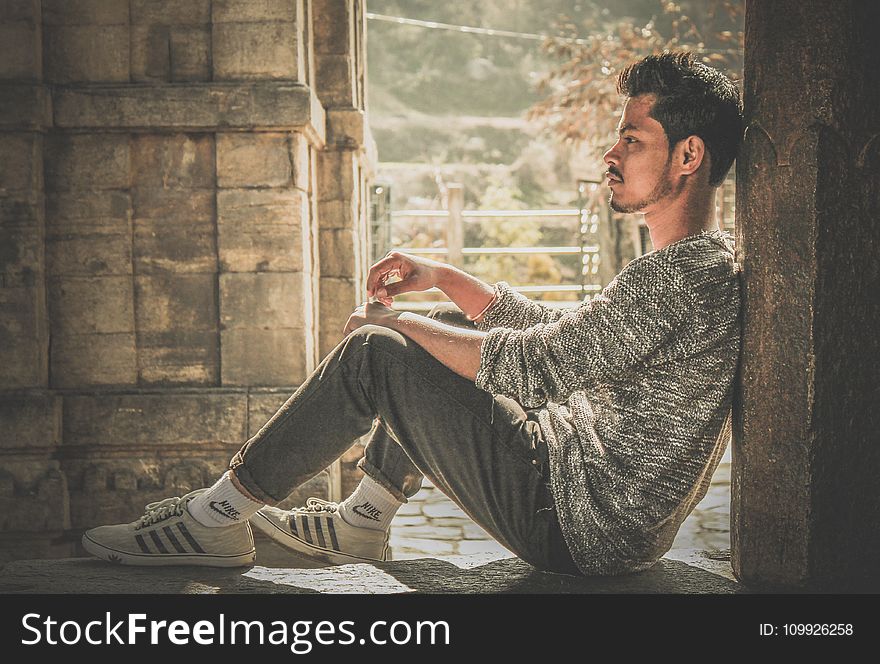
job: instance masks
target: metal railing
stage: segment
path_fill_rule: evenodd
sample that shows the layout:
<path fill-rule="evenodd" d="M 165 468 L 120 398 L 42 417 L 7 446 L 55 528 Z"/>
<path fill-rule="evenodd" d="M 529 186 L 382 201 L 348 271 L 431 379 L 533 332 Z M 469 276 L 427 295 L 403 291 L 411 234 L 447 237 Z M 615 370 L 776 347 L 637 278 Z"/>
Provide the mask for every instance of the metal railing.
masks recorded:
<path fill-rule="evenodd" d="M 435 256 L 461 268 L 464 256 L 472 257 L 498 255 L 517 256 L 543 255 L 560 256 L 581 256 L 580 283 L 511 285 L 513 289 L 524 294 L 577 293 L 578 300 L 535 300 L 545 305 L 556 308 L 571 308 L 579 306 L 585 297 L 594 295 L 602 290 L 601 284 L 591 283 L 591 276 L 597 274 L 601 255 L 599 243 L 588 241 L 595 239 L 602 210 L 595 195 L 599 183 L 582 181 L 578 184 L 581 203 L 579 208 L 515 210 L 463 210 L 463 191 L 459 185 L 448 185 L 444 209 L 419 210 L 409 209 L 390 211 L 390 193 L 386 184 L 378 189 L 387 197 L 383 204 L 374 204 L 374 211 L 382 211 L 386 226 L 379 229 L 374 216 L 374 234 L 387 238 L 387 246 L 374 242 L 375 260 L 379 258 L 389 249 L 398 248 L 403 252 L 415 255 Z M 492 219 L 531 224 L 543 219 L 570 219 L 582 243 L 562 246 L 468 247 L 463 246 L 463 225 L 465 221 L 481 221 Z M 437 219 L 446 224 L 446 246 L 422 247 L 391 247 L 391 223 L 406 219 Z M 428 310 L 443 299 L 424 301 L 401 299 L 395 301 L 395 308 L 417 311 Z M 429 289 L 423 293 L 443 293 L 438 289 Z"/>

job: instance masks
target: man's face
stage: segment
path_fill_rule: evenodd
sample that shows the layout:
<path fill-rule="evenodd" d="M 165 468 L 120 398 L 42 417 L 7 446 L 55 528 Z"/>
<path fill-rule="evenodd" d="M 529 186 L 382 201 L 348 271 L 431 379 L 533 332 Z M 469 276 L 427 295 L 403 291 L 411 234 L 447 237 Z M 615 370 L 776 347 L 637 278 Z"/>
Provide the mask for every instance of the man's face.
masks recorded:
<path fill-rule="evenodd" d="M 671 162 L 668 140 L 661 124 L 648 115 L 656 98 L 650 94 L 627 99 L 618 128 L 618 142 L 603 156 L 608 168 L 606 175 L 611 194 L 609 204 L 613 210 L 624 213 L 647 212 L 672 194 L 673 184 L 670 174 Z"/>

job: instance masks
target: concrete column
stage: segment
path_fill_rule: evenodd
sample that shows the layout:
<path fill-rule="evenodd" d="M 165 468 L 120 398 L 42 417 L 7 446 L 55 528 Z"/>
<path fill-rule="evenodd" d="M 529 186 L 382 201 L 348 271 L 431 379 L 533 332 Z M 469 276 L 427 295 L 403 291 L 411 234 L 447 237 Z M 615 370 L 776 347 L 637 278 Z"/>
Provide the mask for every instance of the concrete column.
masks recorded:
<path fill-rule="evenodd" d="M 880 27 L 880 9 L 875 3 L 784 0 L 755 0 L 747 4 L 744 78 L 747 131 L 737 170 L 737 248 L 745 279 L 745 308 L 742 376 L 735 402 L 732 490 L 732 565 L 739 580 L 758 587 L 866 589 L 880 576 L 880 491 L 877 487 L 880 470 L 880 334 L 880 269 L 880 224 L 880 78 L 880 52 L 874 44 Z"/>

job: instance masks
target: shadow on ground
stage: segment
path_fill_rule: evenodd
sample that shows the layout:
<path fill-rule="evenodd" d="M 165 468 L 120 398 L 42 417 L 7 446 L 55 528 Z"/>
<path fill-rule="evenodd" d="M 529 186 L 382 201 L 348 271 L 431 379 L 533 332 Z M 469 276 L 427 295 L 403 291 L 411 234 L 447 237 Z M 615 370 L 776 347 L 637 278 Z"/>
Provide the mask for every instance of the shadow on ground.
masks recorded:
<path fill-rule="evenodd" d="M 9 563 L 0 570 L 0 593 L 123 594 L 279 594 L 341 593 L 370 594 L 378 593 L 475 594 L 558 594 L 562 593 L 597 594 L 659 593 L 666 594 L 737 594 L 750 592 L 741 585 L 724 576 L 681 560 L 663 559 L 648 571 L 619 577 L 581 577 L 543 572 L 514 557 L 463 568 L 447 560 L 422 559 L 316 568 L 255 566 L 251 568 L 222 569 L 191 567 L 144 568 L 119 566 L 93 559 L 78 558 L 58 560 L 18 561 Z"/>

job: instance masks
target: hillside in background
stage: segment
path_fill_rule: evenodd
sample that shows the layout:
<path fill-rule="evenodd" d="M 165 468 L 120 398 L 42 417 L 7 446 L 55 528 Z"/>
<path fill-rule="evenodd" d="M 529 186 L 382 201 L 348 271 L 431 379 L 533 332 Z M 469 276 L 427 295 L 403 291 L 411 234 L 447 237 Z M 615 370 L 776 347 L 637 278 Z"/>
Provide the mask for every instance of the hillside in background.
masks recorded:
<path fill-rule="evenodd" d="M 510 208 L 572 206 L 577 199 L 575 179 L 601 174 L 604 165 L 584 163 L 575 150 L 524 119 L 526 112 L 540 97 L 534 86 L 539 76 L 553 64 L 541 50 L 541 41 L 427 28 L 369 19 L 367 23 L 368 75 L 367 94 L 371 128 L 377 143 L 380 163 L 379 179 L 391 185 L 393 208 L 438 206 L 438 182 L 461 182 L 465 187 L 466 208 L 479 208 L 490 188 L 495 198 L 508 199 Z M 610 16 L 611 10 L 599 3 L 570 0 L 552 0 L 534 4 L 523 0 L 456 1 L 443 3 L 424 0 L 368 0 L 369 13 L 527 33 L 551 34 L 562 16 L 579 25 L 588 16 Z M 622 0 L 613 4 L 616 16 L 634 15 L 646 21 L 658 8 L 657 0 Z"/>

